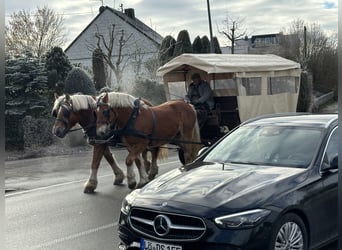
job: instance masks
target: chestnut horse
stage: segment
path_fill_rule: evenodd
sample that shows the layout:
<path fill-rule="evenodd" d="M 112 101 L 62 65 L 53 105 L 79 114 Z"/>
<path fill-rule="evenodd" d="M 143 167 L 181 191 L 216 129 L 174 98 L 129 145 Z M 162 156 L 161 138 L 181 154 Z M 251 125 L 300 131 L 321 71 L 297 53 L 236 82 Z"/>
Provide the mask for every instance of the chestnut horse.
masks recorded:
<path fill-rule="evenodd" d="M 82 128 L 88 138 L 95 138 L 96 134 L 96 116 L 95 112 L 96 108 L 96 102 L 94 97 L 87 95 L 76 94 L 72 95 L 55 96 L 55 102 L 52 111 L 52 113 L 56 118 L 52 131 L 57 137 L 62 138 L 78 123 Z M 84 193 L 93 193 L 97 186 L 97 173 L 103 155 L 110 165 L 115 175 L 114 185 L 122 184 L 125 177 L 123 172 L 120 168 L 115 158 L 110 152 L 108 143 L 96 144 L 91 143 L 93 146 L 93 156 L 91 164 L 91 174 L 84 187 Z M 147 159 L 147 152 L 143 152 L 143 156 L 145 165 L 150 165 Z M 160 157 L 165 157 L 167 152 L 160 153 Z M 141 165 L 138 159 L 135 163 Z"/>
<path fill-rule="evenodd" d="M 97 126 L 96 130 L 99 137 L 107 137 L 111 134 L 119 134 L 123 138 L 122 140 L 129 152 L 126 159 L 128 187 L 132 189 L 136 187 L 135 175 L 132 166 L 133 161 L 139 156 L 139 154 L 149 148 L 157 147 L 169 143 L 179 145 L 184 152 L 184 156 L 185 164 L 189 163 L 195 159 L 200 148 L 200 135 L 196 112 L 193 106 L 182 101 L 169 101 L 159 105 L 150 107 L 142 104 L 134 97 L 128 94 L 115 92 L 101 93 L 97 98 Z M 144 185 L 148 180 L 146 171 L 145 173 L 143 169 L 139 171 L 140 177 L 140 182 L 137 187 Z M 158 167 L 153 162 L 148 175 L 154 176 L 158 171 Z"/>

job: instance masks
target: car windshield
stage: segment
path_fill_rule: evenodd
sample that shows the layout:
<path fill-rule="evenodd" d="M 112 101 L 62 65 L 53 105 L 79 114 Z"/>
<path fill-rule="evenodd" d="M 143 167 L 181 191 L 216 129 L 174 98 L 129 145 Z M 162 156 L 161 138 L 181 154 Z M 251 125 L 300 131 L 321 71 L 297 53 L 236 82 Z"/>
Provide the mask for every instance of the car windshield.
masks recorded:
<path fill-rule="evenodd" d="M 320 142 L 321 134 L 321 130 L 313 128 L 289 126 L 260 126 L 246 125 L 233 132 L 211 150 L 203 161 L 210 162 L 231 163 L 240 164 L 267 165 L 305 168 L 309 165 Z"/>

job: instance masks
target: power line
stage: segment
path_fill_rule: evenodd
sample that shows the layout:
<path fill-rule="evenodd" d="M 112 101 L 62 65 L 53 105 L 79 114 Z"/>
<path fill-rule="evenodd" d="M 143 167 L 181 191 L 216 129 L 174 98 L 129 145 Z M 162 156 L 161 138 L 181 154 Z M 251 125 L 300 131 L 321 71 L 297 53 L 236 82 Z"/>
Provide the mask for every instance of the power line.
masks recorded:
<path fill-rule="evenodd" d="M 65 13 L 61 14 L 59 13 L 55 13 L 55 15 L 65 16 L 78 15 L 93 14 L 93 12 L 80 12 L 76 13 Z M 14 12 L 11 14 L 5 14 L 5 17 L 11 17 L 11 16 Z M 38 14 L 30 14 L 27 16 L 38 16 Z M 18 14 L 18 12 L 15 13 Z"/>

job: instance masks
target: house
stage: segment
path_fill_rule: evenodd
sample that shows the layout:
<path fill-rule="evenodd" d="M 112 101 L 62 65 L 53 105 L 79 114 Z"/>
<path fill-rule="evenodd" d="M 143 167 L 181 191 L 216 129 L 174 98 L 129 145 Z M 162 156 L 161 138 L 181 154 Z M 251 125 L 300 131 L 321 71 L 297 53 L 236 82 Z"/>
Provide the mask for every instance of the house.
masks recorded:
<path fill-rule="evenodd" d="M 275 33 L 273 34 L 268 34 L 254 35 L 249 38 L 246 36 L 245 38 L 239 39 L 235 41 L 234 52 L 236 54 L 278 54 L 279 49 L 281 49 L 281 47 L 280 43 L 284 36 L 282 33 Z M 222 49 L 223 53 L 225 53 L 230 54 L 231 52 L 231 48 L 232 47 L 228 46 Z"/>
<path fill-rule="evenodd" d="M 144 66 L 145 62 L 151 58 L 155 58 L 158 53 L 163 37 L 135 17 L 135 12 L 132 8 L 121 11 L 116 10 L 107 6 L 100 6 L 99 13 L 79 35 L 72 42 L 64 51 L 72 64 L 76 64 L 91 70 L 92 68 L 92 54 L 98 43 L 105 55 L 108 51 L 95 35 L 97 34 L 103 36 L 104 40 L 109 44 L 110 38 L 110 33 L 113 29 L 114 39 L 114 47 L 112 55 L 112 60 L 115 64 L 118 58 L 119 44 L 123 44 L 122 49 L 122 61 L 119 66 L 122 70 L 122 78 L 120 90 L 129 90 L 137 76 L 146 76 L 147 72 Z M 110 80 L 106 82 L 109 86 L 115 88 L 118 83 L 117 78 L 113 71 L 108 68 L 107 70 Z"/>

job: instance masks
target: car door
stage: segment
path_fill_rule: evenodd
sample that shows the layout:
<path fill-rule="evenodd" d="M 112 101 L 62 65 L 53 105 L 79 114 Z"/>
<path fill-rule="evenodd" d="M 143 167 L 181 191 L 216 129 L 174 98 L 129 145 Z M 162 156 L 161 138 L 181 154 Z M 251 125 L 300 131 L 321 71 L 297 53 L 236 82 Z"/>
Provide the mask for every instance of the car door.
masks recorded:
<path fill-rule="evenodd" d="M 326 191 L 326 196 L 325 198 L 327 203 L 325 208 L 327 216 L 326 217 L 325 226 L 327 231 L 332 233 L 327 235 L 328 238 L 337 235 L 338 221 L 338 167 L 337 169 L 331 170 L 327 173 L 323 174 L 323 185 Z M 328 142 L 323 160 L 321 167 L 322 168 L 324 164 L 330 164 L 334 157 L 338 156 L 338 131 L 337 126 L 332 132 Z"/>
<path fill-rule="evenodd" d="M 328 240 L 337 236 L 338 220 L 338 169 L 331 170 L 325 171 L 322 170 L 325 164 L 329 165 L 332 159 L 338 155 L 338 139 L 337 128 L 336 126 L 332 132 L 331 132 L 326 145 L 323 155 L 320 167 L 321 173 L 322 187 L 320 191 L 317 195 L 317 199 L 315 209 L 315 227 L 311 228 L 312 234 L 312 238 L 313 242 L 312 247 L 316 246 L 316 244 L 320 244 L 321 239 L 322 241 Z"/>

